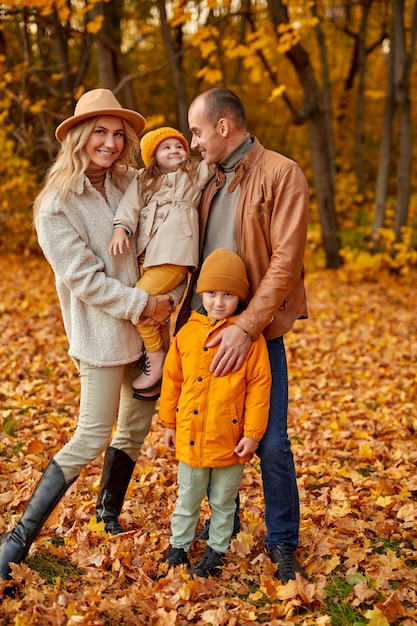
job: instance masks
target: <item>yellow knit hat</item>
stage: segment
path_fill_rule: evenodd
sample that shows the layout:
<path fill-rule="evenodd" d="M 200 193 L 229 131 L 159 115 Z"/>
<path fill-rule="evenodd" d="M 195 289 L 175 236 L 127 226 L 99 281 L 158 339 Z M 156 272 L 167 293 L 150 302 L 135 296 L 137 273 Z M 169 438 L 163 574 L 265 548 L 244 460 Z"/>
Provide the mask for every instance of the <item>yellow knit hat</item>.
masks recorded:
<path fill-rule="evenodd" d="M 249 285 L 245 266 L 243 261 L 236 253 L 224 248 L 219 248 L 212 252 L 203 262 L 197 283 L 196 292 L 201 293 L 205 291 L 226 291 L 238 296 L 241 301 L 245 301 L 249 292 Z"/>
<path fill-rule="evenodd" d="M 143 136 L 140 142 L 141 154 L 145 167 L 149 166 L 151 159 L 154 155 L 158 147 L 165 139 L 174 138 L 178 138 L 182 143 L 188 156 L 189 153 L 189 145 L 184 135 L 174 128 L 168 127 L 160 127 L 160 128 L 150 131 Z"/>

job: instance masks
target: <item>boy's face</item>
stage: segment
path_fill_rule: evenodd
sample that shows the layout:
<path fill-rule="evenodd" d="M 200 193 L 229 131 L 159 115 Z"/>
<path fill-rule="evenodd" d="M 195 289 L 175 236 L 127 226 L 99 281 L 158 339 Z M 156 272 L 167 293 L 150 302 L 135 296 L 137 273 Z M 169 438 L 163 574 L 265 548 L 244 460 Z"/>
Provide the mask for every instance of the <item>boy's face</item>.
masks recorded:
<path fill-rule="evenodd" d="M 206 291 L 202 293 L 203 305 L 209 317 L 218 320 L 224 319 L 233 315 L 237 308 L 239 303 L 239 297 L 229 292 L 221 291 Z"/>

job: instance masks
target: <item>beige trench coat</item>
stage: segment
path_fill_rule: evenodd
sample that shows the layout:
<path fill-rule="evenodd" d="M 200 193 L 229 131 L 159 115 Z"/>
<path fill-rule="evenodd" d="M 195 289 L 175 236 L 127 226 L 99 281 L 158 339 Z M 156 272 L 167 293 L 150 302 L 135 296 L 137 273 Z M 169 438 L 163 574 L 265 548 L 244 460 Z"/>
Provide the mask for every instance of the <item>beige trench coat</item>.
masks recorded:
<path fill-rule="evenodd" d="M 145 205 L 142 193 L 142 181 L 143 169 L 139 170 L 127 189 L 118 207 L 113 224 L 125 227 L 131 235 L 138 229 L 137 248 L 138 256 L 145 252 L 144 267 L 149 267 L 169 264 L 185 266 L 192 270 L 197 267 L 199 255 L 199 227 L 198 208 L 202 191 L 213 174 L 215 168 L 201 161 L 192 175 L 180 169 L 163 175 L 160 187 Z"/>

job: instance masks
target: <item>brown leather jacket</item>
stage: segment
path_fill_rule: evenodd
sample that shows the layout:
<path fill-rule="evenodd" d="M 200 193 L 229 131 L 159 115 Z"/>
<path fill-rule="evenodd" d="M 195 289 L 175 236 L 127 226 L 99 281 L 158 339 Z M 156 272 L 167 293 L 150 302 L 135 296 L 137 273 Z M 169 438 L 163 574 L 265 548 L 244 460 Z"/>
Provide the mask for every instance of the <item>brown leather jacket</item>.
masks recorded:
<path fill-rule="evenodd" d="M 265 149 L 256 137 L 252 137 L 254 143 L 251 149 L 235 167 L 236 173 L 228 188 L 232 192 L 240 183 L 241 191 L 236 217 L 237 252 L 245 262 L 250 285 L 249 303 L 245 311 L 238 316 L 235 323 L 255 339 L 263 332 L 266 339 L 276 338 L 291 330 L 296 319 L 307 317 L 303 262 L 307 234 L 309 194 L 307 182 L 303 173 L 295 162 L 276 152 Z M 213 198 L 219 188 L 223 186 L 225 179 L 223 172 L 219 168 L 205 189 L 200 204 L 200 253 L 203 245 L 206 226 Z M 177 318 L 177 330 L 186 322 L 190 314 L 190 302 L 198 273 L 194 272 Z"/>

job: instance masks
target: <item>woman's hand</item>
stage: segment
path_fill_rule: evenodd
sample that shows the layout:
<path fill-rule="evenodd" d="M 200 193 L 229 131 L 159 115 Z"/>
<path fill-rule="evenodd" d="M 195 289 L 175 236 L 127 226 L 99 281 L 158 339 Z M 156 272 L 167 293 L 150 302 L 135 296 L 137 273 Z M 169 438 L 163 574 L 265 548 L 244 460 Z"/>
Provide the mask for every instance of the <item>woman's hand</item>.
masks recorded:
<path fill-rule="evenodd" d="M 174 302 L 173 297 L 167 294 L 156 296 L 149 296 L 148 302 L 140 317 L 141 323 L 142 323 L 143 318 L 151 318 L 155 324 L 164 325 L 170 320 L 170 316 L 174 309 Z"/>

